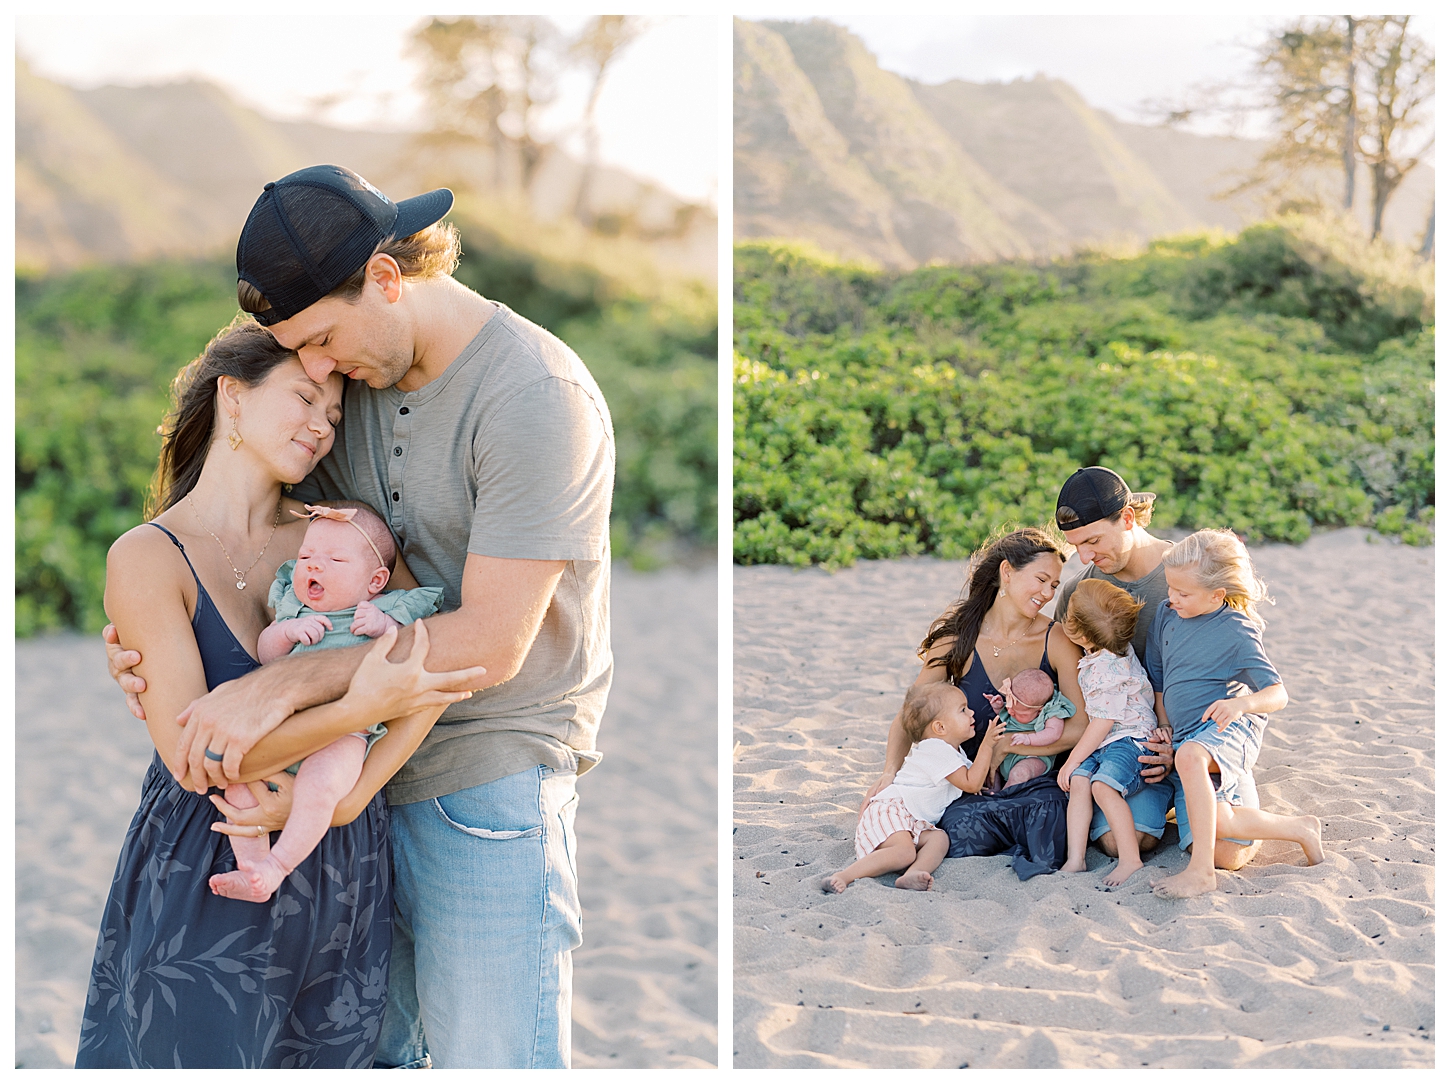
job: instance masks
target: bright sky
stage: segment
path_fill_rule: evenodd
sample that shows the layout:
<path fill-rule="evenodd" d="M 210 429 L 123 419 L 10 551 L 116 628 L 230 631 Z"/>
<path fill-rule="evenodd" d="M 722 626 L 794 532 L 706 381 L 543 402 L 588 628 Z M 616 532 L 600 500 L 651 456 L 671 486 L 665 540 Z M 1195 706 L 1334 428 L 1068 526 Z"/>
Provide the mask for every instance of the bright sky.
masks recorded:
<path fill-rule="evenodd" d="M 403 53 L 409 31 L 435 12 L 411 0 L 355 9 L 294 4 L 284 7 L 255 0 L 251 3 L 183 8 L 127 4 L 31 6 L 15 16 L 16 49 L 41 75 L 73 85 L 139 84 L 199 76 L 219 84 L 252 107 L 280 119 L 312 118 L 343 126 L 401 128 L 414 125 L 420 100 L 412 85 L 416 67 Z M 649 30 L 626 49 L 611 68 L 597 110 L 603 159 L 689 199 L 715 202 L 718 179 L 717 95 L 721 92 L 717 42 L 720 23 L 715 16 L 649 16 Z M 582 115 L 588 85 L 579 75 L 561 86 L 559 100 L 546 120 L 558 131 Z M 553 15 L 554 22 L 567 32 L 579 29 L 585 14 Z M 344 99 L 323 117 L 318 115 L 317 99 L 340 94 Z M 286 19 L 286 34 L 273 30 L 280 15 Z M 340 17 L 351 9 L 366 17 Z"/>
<path fill-rule="evenodd" d="M 1226 0 L 1211 5 L 1118 4 L 1110 10 L 1073 5 L 947 6 L 872 3 L 804 4 L 787 1 L 736 12 L 745 19 L 806 19 L 817 15 L 844 26 L 860 37 L 884 68 L 932 84 L 956 78 L 974 82 L 1008 81 L 1041 73 L 1069 82 L 1089 103 L 1130 121 L 1152 122 L 1140 109 L 1145 100 L 1179 100 L 1195 84 L 1234 80 L 1248 74 L 1251 44 L 1263 38 L 1267 28 L 1304 9 L 1266 1 L 1250 6 Z M 1420 34 L 1433 41 L 1433 15 L 1418 16 Z"/>

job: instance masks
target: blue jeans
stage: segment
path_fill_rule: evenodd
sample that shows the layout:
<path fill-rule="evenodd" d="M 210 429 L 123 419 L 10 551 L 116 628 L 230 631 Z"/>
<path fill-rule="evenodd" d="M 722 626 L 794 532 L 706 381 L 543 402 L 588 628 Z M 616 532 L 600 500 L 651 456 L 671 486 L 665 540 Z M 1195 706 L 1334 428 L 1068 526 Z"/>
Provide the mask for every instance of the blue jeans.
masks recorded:
<path fill-rule="evenodd" d="M 1174 790 L 1171 783 L 1162 781 L 1146 785 L 1126 800 L 1133 815 L 1136 829 L 1161 840 L 1166 828 L 1166 815 L 1174 800 Z M 1093 814 L 1090 826 L 1090 838 L 1095 841 L 1110 831 L 1105 814 L 1094 802 Z"/>
<path fill-rule="evenodd" d="M 570 1062 L 572 950 L 581 943 L 582 915 L 578 896 L 574 821 L 576 806 L 575 775 L 541 766 L 432 800 L 391 806 L 394 883 L 394 922 L 388 996 L 375 1063 L 376 1067 L 499 1068 L 568 1068 Z"/>

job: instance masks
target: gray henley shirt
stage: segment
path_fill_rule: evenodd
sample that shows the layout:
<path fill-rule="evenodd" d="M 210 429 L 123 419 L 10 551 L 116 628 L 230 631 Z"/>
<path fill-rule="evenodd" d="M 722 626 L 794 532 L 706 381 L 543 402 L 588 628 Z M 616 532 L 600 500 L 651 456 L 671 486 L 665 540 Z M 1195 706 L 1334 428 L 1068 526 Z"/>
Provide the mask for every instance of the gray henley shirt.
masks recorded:
<path fill-rule="evenodd" d="M 561 560 L 567 563 L 536 638 L 516 676 L 449 708 L 386 790 L 394 805 L 427 800 L 542 765 L 580 773 L 599 761 L 594 742 L 614 671 L 609 632 L 609 519 L 616 457 L 611 419 L 599 388 L 578 356 L 556 337 L 502 305 L 440 377 L 413 393 L 347 382 L 342 421 L 334 449 L 292 493 L 302 500 L 353 498 L 369 502 L 387 519 L 409 568 L 423 586 L 442 588 L 441 612 L 459 608 L 465 560 L 470 553 L 501 558 Z"/>

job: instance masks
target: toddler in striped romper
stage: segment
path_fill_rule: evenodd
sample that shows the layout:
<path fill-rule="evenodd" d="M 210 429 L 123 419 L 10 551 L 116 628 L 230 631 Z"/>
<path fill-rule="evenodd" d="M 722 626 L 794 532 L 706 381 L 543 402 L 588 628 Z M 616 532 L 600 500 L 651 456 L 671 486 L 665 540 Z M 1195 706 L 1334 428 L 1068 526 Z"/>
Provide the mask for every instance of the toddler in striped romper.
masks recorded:
<path fill-rule="evenodd" d="M 933 683 L 910 693 L 903 707 L 903 729 L 915 744 L 890 784 L 870 799 L 860 814 L 855 839 L 857 862 L 824 880 L 822 891 L 840 893 L 854 880 L 904 869 L 895 887 L 923 891 L 931 889 L 934 872 L 946 855 L 949 843 L 946 833 L 935 827 L 945 809 L 961 793 L 978 793 L 988 778 L 995 745 L 1005 732 L 1005 724 L 995 719 L 990 723 L 974 763 L 959 747 L 974 734 L 974 718 L 964 693 L 953 684 Z"/>

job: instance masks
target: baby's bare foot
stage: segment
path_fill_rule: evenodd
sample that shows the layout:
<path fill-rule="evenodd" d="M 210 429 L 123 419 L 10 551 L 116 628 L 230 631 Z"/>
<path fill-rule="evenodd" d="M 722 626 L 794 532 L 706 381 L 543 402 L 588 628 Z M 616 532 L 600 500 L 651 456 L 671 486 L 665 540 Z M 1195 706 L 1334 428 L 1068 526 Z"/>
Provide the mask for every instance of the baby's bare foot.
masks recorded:
<path fill-rule="evenodd" d="M 1108 886 L 1115 886 L 1122 885 L 1136 873 L 1144 867 L 1140 859 L 1130 859 L 1120 858 L 1116 865 L 1103 879 L 1103 883 Z"/>
<path fill-rule="evenodd" d="M 1306 854 L 1307 864 L 1312 866 L 1323 862 L 1325 857 L 1322 842 L 1322 827 L 1318 817 L 1307 815 L 1298 819 L 1302 829 L 1302 833 L 1297 839 Z"/>
<path fill-rule="evenodd" d="M 1061 868 L 1059 872 L 1072 873 L 1079 873 L 1088 871 L 1085 857 L 1074 859 L 1070 857 Z"/>
<path fill-rule="evenodd" d="M 239 869 L 228 873 L 215 875 L 209 879 L 209 885 L 214 893 L 229 898 L 261 903 L 267 902 L 289 873 L 274 856 L 270 854 L 259 863 L 242 863 L 239 859 Z"/>
<path fill-rule="evenodd" d="M 934 879 L 931 873 L 920 870 L 914 871 L 908 870 L 897 879 L 895 883 L 896 888 L 918 891 L 929 891 L 934 883 Z"/>
<path fill-rule="evenodd" d="M 822 881 L 821 888 L 823 892 L 830 893 L 842 893 L 851 882 L 844 877 L 842 873 L 836 873 L 826 878 Z"/>
<path fill-rule="evenodd" d="M 1216 876 L 1211 869 L 1206 873 L 1200 873 L 1195 870 L 1187 869 L 1182 872 L 1153 882 L 1153 893 L 1161 898 L 1174 899 L 1188 898 L 1214 891 L 1216 887 Z"/>

